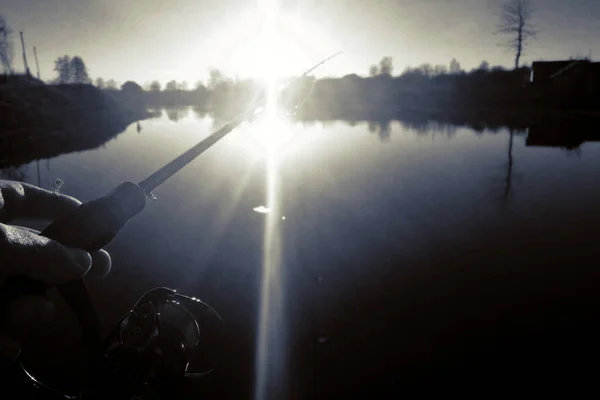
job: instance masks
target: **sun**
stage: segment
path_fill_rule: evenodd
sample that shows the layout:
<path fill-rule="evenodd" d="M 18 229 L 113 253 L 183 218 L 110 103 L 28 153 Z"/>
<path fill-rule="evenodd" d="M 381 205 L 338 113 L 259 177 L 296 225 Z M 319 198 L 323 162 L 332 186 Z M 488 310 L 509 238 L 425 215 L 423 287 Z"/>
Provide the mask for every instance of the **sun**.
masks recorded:
<path fill-rule="evenodd" d="M 252 153 L 263 155 L 287 148 L 292 137 L 291 124 L 288 119 L 276 105 L 278 83 L 287 82 L 289 78 L 300 76 L 317 62 L 325 59 L 339 48 L 332 43 L 325 31 L 311 21 L 303 19 L 299 14 L 281 12 L 278 8 L 278 0 L 258 0 L 255 9 L 243 11 L 227 19 L 212 39 L 213 44 L 211 57 L 213 64 L 226 75 L 241 79 L 259 79 L 267 85 L 267 105 L 258 118 L 248 126 L 248 137 L 252 137 Z"/>
<path fill-rule="evenodd" d="M 280 12 L 276 0 L 259 0 L 256 8 L 244 11 L 235 16 L 231 16 L 219 29 L 212 41 L 211 54 L 215 67 L 223 70 L 226 74 L 244 78 L 272 81 L 282 77 L 297 76 L 314 63 L 332 53 L 333 46 L 329 45 L 329 38 L 320 28 L 309 21 L 303 19 L 300 15 Z"/>
<path fill-rule="evenodd" d="M 283 78 L 298 76 L 310 60 L 310 55 L 302 45 L 285 28 L 290 28 L 290 21 L 278 12 L 276 0 L 260 0 L 256 20 L 247 21 L 246 32 L 242 45 L 237 48 L 233 56 L 235 64 L 249 76 L 266 82 L 267 102 L 260 115 L 253 123 L 249 130 L 257 146 L 256 150 L 270 157 L 291 139 L 293 135 L 288 122 L 277 106 L 278 88 L 278 81 Z"/>
<path fill-rule="evenodd" d="M 268 82 L 276 80 L 279 78 L 297 75 L 304 65 L 308 63 L 308 58 L 301 48 L 298 47 L 296 43 L 281 35 L 278 35 L 276 29 L 267 29 L 251 39 L 241 52 L 237 56 L 239 60 L 241 68 L 248 76 L 254 77 Z"/>

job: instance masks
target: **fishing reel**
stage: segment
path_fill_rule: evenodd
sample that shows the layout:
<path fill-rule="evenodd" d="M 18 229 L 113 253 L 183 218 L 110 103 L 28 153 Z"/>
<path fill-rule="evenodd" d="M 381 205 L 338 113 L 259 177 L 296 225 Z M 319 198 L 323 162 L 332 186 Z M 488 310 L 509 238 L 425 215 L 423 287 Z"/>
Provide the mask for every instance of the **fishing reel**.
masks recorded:
<path fill-rule="evenodd" d="M 52 388 L 38 379 L 21 363 L 21 367 L 37 389 L 50 398 L 91 400 L 110 399 L 152 399 L 175 398 L 182 387 L 190 381 L 199 380 L 213 372 L 217 365 L 224 339 L 222 319 L 214 309 L 199 299 L 179 294 L 175 290 L 161 287 L 150 290 L 138 299 L 130 311 L 120 321 L 101 345 L 94 349 L 89 349 L 88 367 L 82 388 L 78 394 L 68 395 Z"/>

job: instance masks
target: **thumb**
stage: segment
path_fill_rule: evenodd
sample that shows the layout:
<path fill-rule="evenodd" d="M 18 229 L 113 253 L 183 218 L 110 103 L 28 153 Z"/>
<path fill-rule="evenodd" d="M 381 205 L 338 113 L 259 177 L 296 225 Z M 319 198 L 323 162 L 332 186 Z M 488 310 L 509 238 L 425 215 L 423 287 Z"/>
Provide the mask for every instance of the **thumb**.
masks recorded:
<path fill-rule="evenodd" d="M 52 285 L 64 283 L 80 278 L 87 273 L 91 266 L 91 256 L 84 250 L 69 248 L 55 241 L 35 233 L 25 228 L 0 224 L 0 264 L 0 272 L 4 277 L 17 276 L 24 276 Z"/>

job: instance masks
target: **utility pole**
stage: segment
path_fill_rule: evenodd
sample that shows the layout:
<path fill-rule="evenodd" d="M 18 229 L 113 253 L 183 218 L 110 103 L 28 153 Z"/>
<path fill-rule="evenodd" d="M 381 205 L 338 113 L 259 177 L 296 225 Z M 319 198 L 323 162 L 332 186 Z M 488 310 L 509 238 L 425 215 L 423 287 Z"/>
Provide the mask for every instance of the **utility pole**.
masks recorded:
<path fill-rule="evenodd" d="M 41 80 L 40 75 L 39 63 L 38 59 L 36 47 L 35 46 L 33 47 L 36 64 L 37 72 L 37 78 Z"/>
<path fill-rule="evenodd" d="M 22 46 L 23 54 L 23 58 L 25 70 L 27 76 L 31 76 L 27 61 L 26 54 L 25 45 L 24 40 L 23 33 L 21 30 L 20 34 Z"/>

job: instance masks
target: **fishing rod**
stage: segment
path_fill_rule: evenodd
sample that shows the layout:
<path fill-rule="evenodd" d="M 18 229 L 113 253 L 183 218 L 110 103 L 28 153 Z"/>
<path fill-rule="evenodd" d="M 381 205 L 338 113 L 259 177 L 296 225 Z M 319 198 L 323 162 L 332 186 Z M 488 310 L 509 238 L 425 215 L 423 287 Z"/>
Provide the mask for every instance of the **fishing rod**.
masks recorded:
<path fill-rule="evenodd" d="M 302 73 L 300 77 L 293 78 L 289 79 L 286 83 L 284 83 L 280 89 L 281 90 L 285 89 L 288 86 L 292 83 L 306 76 L 313 71 L 324 64 L 330 61 L 336 57 L 343 53 L 343 51 L 339 51 L 324 59 L 310 68 L 306 70 Z"/>
<path fill-rule="evenodd" d="M 330 56 L 317 64 L 311 68 L 307 70 L 301 75 L 302 77 L 307 75 L 322 65 L 328 62 L 339 55 L 343 53 L 343 51 L 338 51 L 338 52 Z"/>
<path fill-rule="evenodd" d="M 90 201 L 82 205 L 73 212 L 62 219 L 55 221 L 44 230 L 41 235 L 56 240 L 69 247 L 79 248 L 89 251 L 96 251 L 107 245 L 130 219 L 142 211 L 146 203 L 146 196 L 153 197 L 151 192 L 235 129 L 247 118 L 255 113 L 257 108 L 255 104 L 206 138 L 165 165 L 137 184 L 132 182 L 124 182 L 105 196 Z M 0 289 L 0 300 L 16 296 L 20 286 L 25 290 L 31 289 L 38 294 L 40 286 L 27 283 L 25 279 L 12 277 L 8 279 L 19 284 L 9 286 L 14 287 L 14 295 L 8 296 L 4 289 Z M 300 79 L 341 53 L 337 52 L 307 70 L 294 80 Z"/>
<path fill-rule="evenodd" d="M 255 113 L 256 106 L 253 106 L 217 131 L 212 134 L 198 144 L 179 156 L 138 184 L 141 189 L 148 195 L 151 195 L 151 191 L 157 187 L 191 162 L 202 153 L 211 147 L 237 127 L 242 122 L 251 115 Z M 301 76 L 293 79 L 292 81 L 300 79 L 337 56 L 343 52 L 339 51 L 323 60 L 318 63 L 301 74 Z"/>
<path fill-rule="evenodd" d="M 306 76 L 320 66 L 328 62 L 343 53 L 343 51 L 339 51 L 333 54 L 307 70 L 298 78 L 293 78 L 284 84 L 282 86 L 278 91 L 283 91 L 294 82 Z M 294 109 L 298 109 L 304 105 L 312 95 L 315 85 L 315 80 L 312 80 L 310 88 L 307 95 L 305 96 L 303 100 L 294 105 Z"/>
<path fill-rule="evenodd" d="M 246 111 L 138 183 L 128 182 L 122 183 L 106 195 L 84 203 L 64 218 L 56 220 L 39 234 L 57 241 L 66 246 L 85 250 L 89 252 L 97 251 L 109 244 L 130 219 L 141 212 L 145 207 L 147 197 L 152 197 L 151 192 L 231 132 L 256 111 L 257 107 L 254 105 Z M 119 339 L 113 340 L 122 345 L 133 346 L 139 352 L 139 337 L 134 335 L 123 337 L 123 330 L 144 334 L 146 339 L 146 349 L 151 340 L 159 340 L 151 336 L 158 330 L 160 315 L 168 315 L 164 308 L 169 304 L 171 312 L 180 315 L 175 319 L 181 319 L 181 315 L 187 315 L 186 326 L 180 329 L 186 333 L 199 327 L 191 312 L 181 304 L 191 299 L 177 294 L 172 289 L 156 288 L 157 293 L 144 295 L 120 325 Z M 106 343 L 100 336 L 100 325 L 97 313 L 83 279 L 82 278 L 56 287 L 79 321 L 83 341 L 90 352 L 91 359 L 106 359 Z M 15 297 L 31 294 L 36 295 L 44 294 L 50 286 L 23 276 L 14 276 L 6 279 L 5 285 L 0 290 L 0 304 L 6 304 Z M 340 53 L 336 53 L 307 70 L 297 79 L 302 78 Z M 188 349 L 194 349 L 197 343 L 188 338 L 184 347 Z M 185 365 L 184 371 L 187 371 L 188 360 L 184 357 L 178 365 Z M 37 381 L 23 368 L 32 381 L 38 386 L 45 386 Z M 124 327 L 126 322 L 130 323 L 129 331 Z M 190 298 L 198 303 L 198 299 Z"/>

